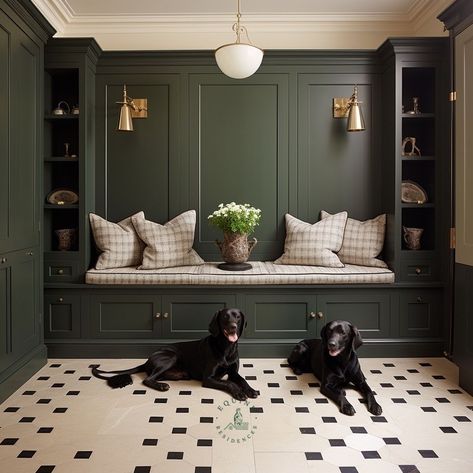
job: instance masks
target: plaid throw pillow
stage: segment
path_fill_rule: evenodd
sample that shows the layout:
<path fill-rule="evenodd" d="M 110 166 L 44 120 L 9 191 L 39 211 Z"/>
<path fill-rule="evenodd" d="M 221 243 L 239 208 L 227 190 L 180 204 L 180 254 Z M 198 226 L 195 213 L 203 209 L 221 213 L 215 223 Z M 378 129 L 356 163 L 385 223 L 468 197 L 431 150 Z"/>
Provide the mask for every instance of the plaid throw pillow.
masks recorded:
<path fill-rule="evenodd" d="M 302 221 L 286 213 L 286 235 L 284 251 L 283 255 L 274 262 L 277 264 L 284 264 L 307 265 L 333 267 L 342 267 L 344 266 L 335 253 L 339 251 L 341 247 L 347 218 L 347 212 L 342 212 L 313 224 Z"/>
<path fill-rule="evenodd" d="M 362 222 L 351 218 L 347 218 L 347 222 L 342 246 L 338 254 L 339 259 L 344 263 L 351 264 L 383 268 L 387 268 L 387 264 L 383 261 L 377 258 L 383 249 L 385 234 L 386 215 L 382 214 L 373 219 Z M 322 221 L 327 218 L 331 218 L 331 214 L 321 210 L 321 217 Z"/>
<path fill-rule="evenodd" d="M 168 267 L 195 265 L 199 265 L 204 263 L 203 259 L 192 249 L 196 222 L 196 213 L 193 209 L 183 213 L 163 225 L 146 220 L 143 216 L 133 216 L 132 219 L 133 224 L 140 238 L 145 242 L 146 246 L 143 253 L 143 260 L 141 266 L 137 269 L 156 269 Z"/>
<path fill-rule="evenodd" d="M 137 234 L 132 223 L 132 217 L 139 216 L 144 217 L 144 213 L 140 212 L 117 223 L 110 222 L 95 214 L 89 213 L 89 219 L 97 248 L 102 252 L 99 256 L 95 268 L 98 269 L 107 269 L 131 266 L 136 266 L 141 263 L 143 251 L 145 245 L 140 239 Z"/>

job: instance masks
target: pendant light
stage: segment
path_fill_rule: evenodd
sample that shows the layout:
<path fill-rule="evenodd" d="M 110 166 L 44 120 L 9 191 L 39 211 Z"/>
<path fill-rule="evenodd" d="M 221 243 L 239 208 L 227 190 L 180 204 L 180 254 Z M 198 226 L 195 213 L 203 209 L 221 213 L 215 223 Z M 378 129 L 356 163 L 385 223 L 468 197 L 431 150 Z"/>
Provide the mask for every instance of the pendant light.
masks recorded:
<path fill-rule="evenodd" d="M 233 24 L 232 28 L 236 35 L 236 42 L 224 45 L 215 50 L 215 55 L 216 61 L 218 66 L 223 73 L 229 77 L 236 79 L 241 79 L 249 77 L 257 71 L 261 64 L 264 54 L 263 50 L 252 45 L 246 27 L 240 24 L 241 15 L 240 10 L 240 0 L 238 0 L 237 22 Z M 248 43 L 241 42 L 241 36 L 243 32 L 246 36 Z"/>

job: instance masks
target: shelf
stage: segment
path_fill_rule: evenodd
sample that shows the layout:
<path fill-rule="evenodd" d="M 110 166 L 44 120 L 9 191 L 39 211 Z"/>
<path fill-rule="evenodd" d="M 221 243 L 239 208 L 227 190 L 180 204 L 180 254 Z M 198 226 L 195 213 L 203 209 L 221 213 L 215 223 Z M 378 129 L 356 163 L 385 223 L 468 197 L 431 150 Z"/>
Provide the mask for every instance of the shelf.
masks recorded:
<path fill-rule="evenodd" d="M 45 115 L 45 119 L 48 120 L 56 120 L 60 121 L 69 120 L 77 120 L 79 117 L 79 115 L 71 115 L 73 114 L 67 115 L 54 115 L 50 114 L 52 115 Z"/>
<path fill-rule="evenodd" d="M 62 210 L 73 209 L 77 209 L 79 208 L 79 204 L 66 204 L 62 205 L 48 204 L 44 204 L 44 209 Z"/>
<path fill-rule="evenodd" d="M 436 206 L 432 203 L 426 203 L 422 204 L 412 203 L 401 203 L 401 208 L 433 208 Z"/>
<path fill-rule="evenodd" d="M 57 157 L 53 156 L 51 157 L 45 157 L 44 160 L 46 162 L 78 162 L 78 157 L 65 157 L 61 156 Z"/>
<path fill-rule="evenodd" d="M 414 119 L 425 118 L 434 118 L 436 114 L 432 113 L 420 113 L 416 114 L 402 113 L 402 118 Z"/>
<path fill-rule="evenodd" d="M 435 161 L 435 157 L 433 156 L 422 156 L 414 155 L 412 156 L 401 156 L 401 160 L 405 162 L 411 161 Z"/>

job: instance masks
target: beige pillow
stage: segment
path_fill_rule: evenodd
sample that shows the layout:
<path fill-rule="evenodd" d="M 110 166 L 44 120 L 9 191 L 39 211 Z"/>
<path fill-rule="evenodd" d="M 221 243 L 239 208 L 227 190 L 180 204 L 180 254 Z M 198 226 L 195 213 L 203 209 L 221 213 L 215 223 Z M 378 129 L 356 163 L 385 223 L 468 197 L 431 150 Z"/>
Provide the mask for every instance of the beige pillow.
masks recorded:
<path fill-rule="evenodd" d="M 138 213 L 117 223 L 110 222 L 99 216 L 93 213 L 89 213 L 89 219 L 97 248 L 101 251 L 95 266 L 96 269 L 107 269 L 131 266 L 136 266 L 141 263 L 143 251 L 145 245 L 140 239 L 137 234 L 132 223 L 132 217 L 139 217 L 144 218 L 144 212 L 138 212 Z"/>
<path fill-rule="evenodd" d="M 163 225 L 151 221 L 145 220 L 144 216 L 140 216 L 136 215 L 132 217 L 133 224 L 140 238 L 145 242 L 146 246 L 143 253 L 143 260 L 141 266 L 137 269 L 156 269 L 168 267 L 195 265 L 199 265 L 204 263 L 201 257 L 192 249 L 196 222 L 196 212 L 192 210 L 183 213 Z"/>
<path fill-rule="evenodd" d="M 347 212 L 341 212 L 337 214 L 313 224 L 302 221 L 286 213 L 286 237 L 284 251 L 283 255 L 274 262 L 277 264 L 295 264 L 334 267 L 342 267 L 344 266 L 335 253 L 339 251 L 341 247 L 347 218 Z"/>
<path fill-rule="evenodd" d="M 338 257 L 343 263 L 384 268 L 388 267 L 385 262 L 377 258 L 383 249 L 385 235 L 386 215 L 382 214 L 372 219 L 363 222 L 348 217 L 342 247 L 338 253 Z M 322 210 L 321 215 L 322 221 L 332 215 Z"/>

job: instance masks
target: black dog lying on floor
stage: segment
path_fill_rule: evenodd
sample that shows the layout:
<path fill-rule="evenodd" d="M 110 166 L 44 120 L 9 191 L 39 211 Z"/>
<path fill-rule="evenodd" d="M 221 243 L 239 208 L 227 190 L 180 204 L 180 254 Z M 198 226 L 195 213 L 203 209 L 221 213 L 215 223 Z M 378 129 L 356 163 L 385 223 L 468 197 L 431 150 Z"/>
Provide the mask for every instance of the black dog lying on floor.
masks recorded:
<path fill-rule="evenodd" d="M 362 344 L 362 339 L 357 328 L 347 321 L 333 321 L 326 324 L 321 331 L 321 339 L 308 339 L 300 341 L 293 349 L 288 359 L 289 365 L 297 375 L 304 373 L 314 373 L 321 383 L 320 392 L 337 404 L 341 412 L 347 415 L 354 415 L 355 410 L 346 398 L 345 386 L 352 385 L 361 393 L 367 404 L 368 411 L 375 415 L 381 415 L 382 409 L 375 399 L 373 392 L 367 383 L 359 363 L 356 351 Z"/>
<path fill-rule="evenodd" d="M 243 331 L 245 324 L 245 316 L 239 309 L 222 309 L 213 316 L 209 326 L 210 335 L 200 340 L 176 343 L 160 348 L 143 364 L 131 369 L 116 371 L 103 371 L 94 366 L 91 373 L 98 378 L 105 379 L 112 388 L 123 387 L 132 383 L 131 374 L 142 372 L 146 372 L 147 376 L 143 381 L 146 386 L 161 391 L 169 390 L 169 385 L 161 380 L 174 380 L 191 379 L 202 380 L 202 386 L 226 391 L 237 400 L 244 400 L 257 397 L 259 393 L 250 387 L 246 380 L 238 373 L 239 363 L 238 346 L 237 342 Z M 109 378 L 103 374 L 115 374 Z M 227 380 L 222 379 L 225 375 L 229 375 Z"/>

